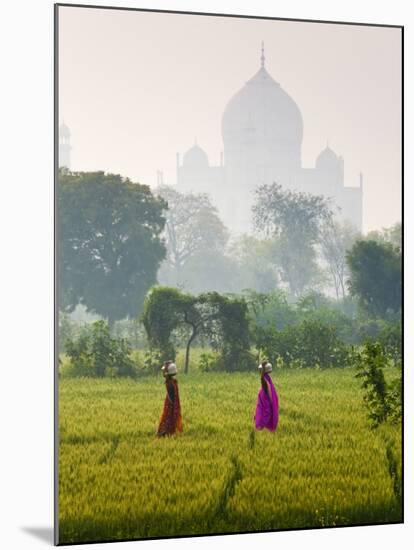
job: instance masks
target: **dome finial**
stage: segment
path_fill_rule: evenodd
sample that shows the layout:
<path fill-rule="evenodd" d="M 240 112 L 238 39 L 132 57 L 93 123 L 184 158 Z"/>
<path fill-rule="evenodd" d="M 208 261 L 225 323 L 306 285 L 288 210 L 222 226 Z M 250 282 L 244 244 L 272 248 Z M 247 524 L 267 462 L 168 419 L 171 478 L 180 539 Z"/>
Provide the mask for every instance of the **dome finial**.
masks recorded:
<path fill-rule="evenodd" d="M 264 41 L 262 41 L 261 46 L 261 67 L 264 68 L 265 64 L 264 46 Z"/>

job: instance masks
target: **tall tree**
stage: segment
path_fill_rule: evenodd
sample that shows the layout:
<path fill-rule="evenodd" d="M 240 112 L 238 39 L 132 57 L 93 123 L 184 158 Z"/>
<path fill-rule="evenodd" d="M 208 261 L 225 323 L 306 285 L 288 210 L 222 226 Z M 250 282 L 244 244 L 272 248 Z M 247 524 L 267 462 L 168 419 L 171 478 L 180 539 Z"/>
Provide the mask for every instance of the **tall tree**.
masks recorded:
<path fill-rule="evenodd" d="M 327 269 L 334 287 L 337 299 L 346 297 L 346 279 L 348 275 L 348 265 L 346 261 L 346 254 L 358 237 L 358 233 L 352 225 L 335 221 L 331 216 L 322 227 L 320 238 L 320 245 L 323 258 L 327 265 Z"/>
<path fill-rule="evenodd" d="M 102 172 L 71 172 L 64 170 L 59 173 L 58 194 L 59 306 L 66 311 L 71 311 L 79 304 L 83 304 L 88 310 L 107 318 L 110 326 L 117 320 L 130 316 L 135 317 L 141 309 L 147 291 L 156 281 L 156 273 L 165 255 L 165 247 L 160 236 L 164 228 L 163 210 L 167 204 L 161 199 L 153 196 L 148 186 L 133 183 L 127 178 Z"/>
<path fill-rule="evenodd" d="M 190 353 L 191 346 L 196 337 L 208 333 L 212 323 L 217 316 L 217 311 L 209 302 L 207 295 L 194 296 L 174 288 L 164 287 L 155 287 L 149 294 L 145 302 L 143 317 L 143 323 L 147 333 L 150 344 L 159 350 L 162 359 L 175 358 L 175 350 L 172 340 L 173 335 L 180 336 L 185 345 L 185 361 L 184 372 L 188 373 Z"/>
<path fill-rule="evenodd" d="M 221 349 L 223 359 L 230 370 L 238 370 L 238 366 L 251 364 L 249 323 L 247 313 L 247 304 L 243 299 L 224 296 L 214 292 L 192 295 L 182 292 L 176 288 L 162 287 L 155 287 L 149 293 L 145 302 L 143 317 L 143 323 L 151 346 L 159 351 L 161 360 L 175 357 L 175 349 L 173 340 L 177 338 L 183 342 L 186 350 L 184 372 L 188 372 L 191 345 L 197 337 L 204 337 L 216 348 Z"/>
<path fill-rule="evenodd" d="M 211 203 L 206 194 L 181 193 L 169 186 L 164 185 L 157 188 L 155 192 L 168 203 L 164 236 L 167 248 L 166 266 L 164 266 L 161 275 L 167 279 L 170 284 L 185 286 L 184 269 L 190 260 L 205 251 L 222 253 L 228 239 L 228 232 L 219 217 L 216 209 Z M 164 272 L 169 271 L 170 277 Z"/>
<path fill-rule="evenodd" d="M 260 231 L 278 238 L 275 250 L 275 255 L 280 267 L 280 278 L 288 284 L 292 295 L 299 296 L 317 278 L 320 272 L 317 263 L 316 245 L 319 240 L 322 226 L 332 215 L 329 200 L 323 197 L 283 189 L 281 185 L 274 183 L 270 185 L 262 185 L 256 191 L 256 199 L 253 208 L 254 226 Z"/>
<path fill-rule="evenodd" d="M 402 290 L 402 276 L 401 253 L 400 249 L 392 246 L 389 242 L 382 244 L 372 240 L 361 240 L 356 242 L 347 254 L 347 261 L 350 272 L 348 284 L 351 295 L 357 297 L 362 308 L 371 316 L 384 318 L 390 314 L 397 313 L 401 310 Z"/>

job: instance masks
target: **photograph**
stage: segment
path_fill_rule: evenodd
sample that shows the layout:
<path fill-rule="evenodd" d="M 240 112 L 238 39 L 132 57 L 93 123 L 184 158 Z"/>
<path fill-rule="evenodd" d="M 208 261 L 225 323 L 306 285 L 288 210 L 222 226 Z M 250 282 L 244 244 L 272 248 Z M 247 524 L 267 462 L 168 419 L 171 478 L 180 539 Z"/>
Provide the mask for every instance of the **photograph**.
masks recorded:
<path fill-rule="evenodd" d="M 403 408 L 403 27 L 395 24 L 361 23 L 66 4 L 54 5 L 55 293 L 55 541 L 58 545 L 393 524 L 404 522 Z"/>

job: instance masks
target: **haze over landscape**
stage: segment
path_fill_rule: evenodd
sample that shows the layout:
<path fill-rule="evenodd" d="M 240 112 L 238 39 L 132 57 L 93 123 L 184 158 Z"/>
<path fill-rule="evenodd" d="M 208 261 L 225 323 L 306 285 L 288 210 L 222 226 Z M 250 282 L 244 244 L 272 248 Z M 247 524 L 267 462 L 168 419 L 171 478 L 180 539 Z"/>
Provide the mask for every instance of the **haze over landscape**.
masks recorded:
<path fill-rule="evenodd" d="M 345 186 L 359 186 L 359 172 L 364 174 L 363 231 L 390 226 L 401 219 L 401 62 L 399 29 L 265 20 L 70 8 L 61 8 L 59 36 L 59 114 L 71 130 L 72 151 L 71 169 L 84 171 L 103 170 L 117 173 L 153 187 L 157 185 L 157 170 L 162 170 L 165 184 L 176 184 L 176 153 L 184 154 L 196 140 L 209 156 L 210 164 L 219 165 L 222 148 L 221 119 L 227 102 L 259 68 L 261 41 L 265 44 L 266 69 L 299 106 L 303 120 L 302 166 L 312 168 L 319 153 L 327 144 L 344 159 Z"/>

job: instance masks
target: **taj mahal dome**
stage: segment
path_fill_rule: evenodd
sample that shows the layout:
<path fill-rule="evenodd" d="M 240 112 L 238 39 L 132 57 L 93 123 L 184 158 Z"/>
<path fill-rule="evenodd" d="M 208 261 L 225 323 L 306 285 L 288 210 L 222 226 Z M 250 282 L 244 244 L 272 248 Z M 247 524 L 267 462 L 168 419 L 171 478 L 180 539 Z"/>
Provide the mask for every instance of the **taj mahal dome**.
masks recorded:
<path fill-rule="evenodd" d="M 186 192 L 208 193 L 227 227 L 237 233 L 251 231 L 251 211 L 255 188 L 263 184 L 279 183 L 285 188 L 330 197 L 339 210 L 338 219 L 350 221 L 357 229 L 362 229 L 362 206 L 363 182 L 361 173 L 358 186 L 350 187 L 344 185 L 344 160 L 328 146 L 316 157 L 315 167 L 302 167 L 301 152 L 303 133 L 303 119 L 299 108 L 295 102 L 273 78 L 265 68 L 264 48 L 262 43 L 260 68 L 228 102 L 222 116 L 222 126 L 223 152 L 218 166 L 212 166 L 205 151 L 196 143 L 181 157 L 177 152 L 177 191 Z"/>

